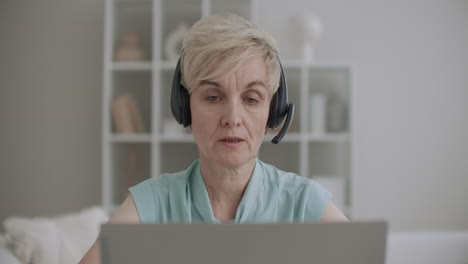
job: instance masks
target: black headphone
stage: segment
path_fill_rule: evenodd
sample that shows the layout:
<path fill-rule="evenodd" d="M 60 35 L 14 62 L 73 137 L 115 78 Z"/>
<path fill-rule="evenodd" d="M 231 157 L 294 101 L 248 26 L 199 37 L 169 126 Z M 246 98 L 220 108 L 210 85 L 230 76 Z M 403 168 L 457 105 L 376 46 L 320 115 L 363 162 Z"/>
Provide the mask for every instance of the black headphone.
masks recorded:
<path fill-rule="evenodd" d="M 294 112 L 294 104 L 288 102 L 287 83 L 281 63 L 279 63 L 281 71 L 280 76 L 280 84 L 277 90 L 273 96 L 270 103 L 269 118 L 268 116 L 267 127 L 273 129 L 279 126 L 286 116 L 286 122 L 278 134 L 278 135 L 273 138 L 271 142 L 275 144 L 279 143 L 286 133 L 291 123 Z M 182 84 L 182 76 L 180 68 L 181 59 L 179 58 L 174 74 L 173 79 L 171 95 L 171 107 L 172 113 L 178 123 L 186 127 L 191 124 L 190 97 L 187 89 Z"/>

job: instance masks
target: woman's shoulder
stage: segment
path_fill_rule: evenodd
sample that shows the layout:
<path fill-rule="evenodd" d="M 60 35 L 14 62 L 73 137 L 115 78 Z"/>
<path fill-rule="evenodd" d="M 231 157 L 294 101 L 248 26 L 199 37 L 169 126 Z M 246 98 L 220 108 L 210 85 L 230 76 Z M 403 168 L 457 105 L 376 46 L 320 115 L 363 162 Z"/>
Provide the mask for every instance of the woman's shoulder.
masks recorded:
<path fill-rule="evenodd" d="M 264 175 L 264 185 L 275 191 L 279 200 L 281 201 L 282 206 L 280 210 L 284 215 L 294 215 L 294 219 L 297 221 L 314 221 L 319 220 L 331 198 L 331 193 L 314 180 L 295 174 L 297 173 L 283 171 L 272 165 L 261 162 L 262 171 Z M 289 201 L 293 201 L 292 205 Z"/>
<path fill-rule="evenodd" d="M 260 165 L 264 180 L 265 181 L 271 184 L 274 184 L 286 188 L 296 187 L 297 188 L 316 185 L 318 183 L 313 180 L 299 175 L 293 172 L 289 172 L 279 169 L 275 166 L 261 161 L 259 160 L 258 162 Z"/>
<path fill-rule="evenodd" d="M 176 172 L 170 173 L 164 173 L 156 177 L 150 178 L 145 180 L 134 186 L 135 187 L 140 186 L 144 186 L 151 187 L 152 189 L 156 188 L 160 189 L 164 189 L 168 188 L 172 186 L 185 185 L 188 183 L 191 172 L 193 168 L 198 161 L 194 161 L 187 169 Z"/>
<path fill-rule="evenodd" d="M 182 171 L 171 173 L 164 173 L 160 175 L 157 177 L 148 179 L 140 183 L 144 184 L 155 187 L 163 188 L 175 185 L 186 184 L 188 180 L 188 175 L 185 169 Z"/>
<path fill-rule="evenodd" d="M 321 200 L 328 201 L 331 197 L 331 193 L 323 187 L 316 181 L 312 179 L 299 175 L 295 173 L 281 170 L 272 165 L 262 162 L 260 162 L 262 169 L 264 182 L 264 186 L 272 187 L 276 189 L 278 194 L 281 196 L 292 196 L 298 199 L 303 200 L 311 199 L 316 200 Z"/>
<path fill-rule="evenodd" d="M 197 163 L 196 161 L 186 169 L 175 173 L 165 173 L 156 178 L 148 179 L 130 188 L 130 192 L 134 200 L 141 223 L 161 223 L 166 222 L 172 218 L 171 210 L 181 209 L 186 211 L 186 208 L 183 207 L 185 199 L 183 195 L 186 189 L 191 171 Z M 173 208 L 175 204 L 181 204 L 181 206 L 177 208 Z M 174 193 L 178 195 L 170 195 Z M 185 219 L 177 219 L 181 221 Z"/>

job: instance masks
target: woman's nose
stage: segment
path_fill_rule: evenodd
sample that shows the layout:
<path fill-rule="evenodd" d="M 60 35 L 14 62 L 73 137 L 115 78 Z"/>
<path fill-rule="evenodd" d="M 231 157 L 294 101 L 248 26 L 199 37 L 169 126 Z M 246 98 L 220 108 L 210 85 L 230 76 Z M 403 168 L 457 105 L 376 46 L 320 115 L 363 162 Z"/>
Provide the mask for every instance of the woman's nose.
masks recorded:
<path fill-rule="evenodd" d="M 222 117 L 221 121 L 223 126 L 227 126 L 234 127 L 239 126 L 241 122 L 241 118 L 242 110 L 238 103 L 233 102 L 229 102 L 231 103 L 226 104 L 223 110 Z"/>

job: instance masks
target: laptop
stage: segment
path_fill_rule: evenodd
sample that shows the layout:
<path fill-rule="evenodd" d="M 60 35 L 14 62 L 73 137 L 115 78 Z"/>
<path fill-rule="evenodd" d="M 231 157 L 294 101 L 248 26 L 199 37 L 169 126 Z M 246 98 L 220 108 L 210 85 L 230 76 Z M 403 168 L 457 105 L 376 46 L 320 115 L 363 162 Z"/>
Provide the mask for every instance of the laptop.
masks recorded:
<path fill-rule="evenodd" d="M 327 223 L 320 222 L 314 223 L 272 224 L 103 224 L 101 232 L 101 250 L 102 264 L 156 263 L 169 264 L 269 264 L 310 263 L 329 264 L 384 264 L 386 246 L 387 226 L 386 222 L 373 221 L 369 222 Z"/>

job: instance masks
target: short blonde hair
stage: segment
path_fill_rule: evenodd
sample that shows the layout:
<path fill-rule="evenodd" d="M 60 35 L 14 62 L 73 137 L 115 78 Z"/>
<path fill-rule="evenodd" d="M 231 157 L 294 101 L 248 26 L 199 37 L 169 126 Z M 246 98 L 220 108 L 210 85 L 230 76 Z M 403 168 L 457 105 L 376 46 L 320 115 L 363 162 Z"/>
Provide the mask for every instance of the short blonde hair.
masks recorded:
<path fill-rule="evenodd" d="M 232 73 L 247 59 L 253 56 L 261 56 L 264 58 L 269 80 L 268 87 L 274 93 L 278 89 L 280 77 L 280 67 L 275 39 L 263 29 L 235 14 L 218 14 L 201 19 L 193 25 L 183 40 L 181 54 L 181 63 L 182 83 L 190 93 L 199 86 L 202 81 L 211 79 L 224 73 L 220 80 Z"/>

